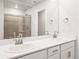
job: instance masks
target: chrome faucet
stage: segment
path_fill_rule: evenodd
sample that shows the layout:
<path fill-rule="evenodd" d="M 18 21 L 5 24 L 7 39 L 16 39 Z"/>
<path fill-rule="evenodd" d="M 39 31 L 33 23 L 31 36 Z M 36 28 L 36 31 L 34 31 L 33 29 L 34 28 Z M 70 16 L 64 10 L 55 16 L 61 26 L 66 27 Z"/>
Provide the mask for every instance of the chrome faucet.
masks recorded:
<path fill-rule="evenodd" d="M 22 33 L 19 33 L 18 40 L 19 44 L 23 44 L 23 40 L 22 37 L 23 37 Z"/>
<path fill-rule="evenodd" d="M 17 39 L 15 35 L 17 34 L 15 32 L 14 35 L 15 45 L 18 45 L 23 44 L 23 40 L 22 37 L 23 37 L 22 33 L 19 33 L 18 37 Z"/>
<path fill-rule="evenodd" d="M 56 31 L 54 31 L 53 38 L 57 38 L 58 34 L 58 32 Z"/>

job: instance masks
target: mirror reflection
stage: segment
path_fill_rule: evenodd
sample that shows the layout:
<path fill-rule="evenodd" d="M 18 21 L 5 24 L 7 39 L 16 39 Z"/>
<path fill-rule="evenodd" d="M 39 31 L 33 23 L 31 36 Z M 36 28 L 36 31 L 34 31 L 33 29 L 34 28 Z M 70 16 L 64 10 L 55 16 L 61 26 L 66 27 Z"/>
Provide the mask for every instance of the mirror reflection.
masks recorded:
<path fill-rule="evenodd" d="M 8 38 L 12 38 L 14 34 L 15 34 L 17 37 L 19 33 L 22 33 L 23 35 L 23 37 L 31 36 L 31 17 L 26 15 L 27 16 L 19 16 L 9 15 L 5 15 L 4 18 L 4 37 L 10 39 Z"/>
<path fill-rule="evenodd" d="M 54 32 L 58 32 L 59 25 L 58 24 L 58 7 L 57 0 L 4 0 L 4 39 L 18 38 L 19 36 L 17 35 L 22 34 L 22 37 L 27 37 L 40 36 L 49 34 L 53 34 Z"/>
<path fill-rule="evenodd" d="M 31 15 L 25 14 L 26 10 L 32 7 L 34 7 L 32 6 L 40 2 L 42 0 L 35 1 L 37 0 L 31 0 L 33 1 L 27 0 L 22 1 L 24 0 L 4 0 L 5 13 L 4 14 L 4 38 L 7 39 L 9 39 L 15 37 L 13 36 L 18 37 L 18 36 L 20 32 L 23 36 L 24 37 L 30 37 L 32 33 L 31 32 L 32 28 L 31 30 L 31 24 L 32 26 L 31 21 Z M 44 23 L 45 17 L 44 13 L 45 15 L 45 10 L 38 12 L 38 20 L 39 18 L 38 25 L 38 35 L 45 35 L 45 28 L 43 27 L 45 27 Z"/>

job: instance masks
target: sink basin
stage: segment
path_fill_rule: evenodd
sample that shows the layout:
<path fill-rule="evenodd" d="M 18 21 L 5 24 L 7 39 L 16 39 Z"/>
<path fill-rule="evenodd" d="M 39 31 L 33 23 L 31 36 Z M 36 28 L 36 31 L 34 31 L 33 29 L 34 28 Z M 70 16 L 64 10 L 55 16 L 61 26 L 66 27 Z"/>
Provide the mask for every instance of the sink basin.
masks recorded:
<path fill-rule="evenodd" d="M 25 44 L 21 45 L 15 45 L 9 46 L 6 50 L 8 51 L 6 52 L 14 53 L 18 53 L 26 51 L 33 49 L 33 45 L 31 44 Z"/>

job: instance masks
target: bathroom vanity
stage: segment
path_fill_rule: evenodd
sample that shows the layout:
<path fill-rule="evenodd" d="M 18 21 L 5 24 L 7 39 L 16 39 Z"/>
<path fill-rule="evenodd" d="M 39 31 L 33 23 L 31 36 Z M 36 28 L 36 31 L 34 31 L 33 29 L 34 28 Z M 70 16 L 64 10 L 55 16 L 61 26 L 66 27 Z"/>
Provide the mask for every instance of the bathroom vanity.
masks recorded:
<path fill-rule="evenodd" d="M 75 44 L 76 40 L 75 39 L 61 38 L 53 39 L 55 38 L 48 38 L 44 39 L 36 40 L 32 41 L 24 42 L 24 44 L 17 46 L 14 47 L 13 43 L 12 45 L 6 45 L 0 46 L 0 50 L 1 48 L 0 53 L 0 58 L 3 59 L 75 59 Z"/>
<path fill-rule="evenodd" d="M 36 52 L 32 54 L 28 55 L 18 58 L 14 58 L 17 59 L 74 59 L 74 41 L 70 42 L 63 44 L 53 47 L 47 49 L 37 52 Z"/>
<path fill-rule="evenodd" d="M 77 4 L 75 0 L 0 0 L 0 59 L 76 59 L 75 56 L 75 45 L 76 39 L 72 37 L 78 36 L 77 35 L 77 24 L 76 26 L 77 20 L 77 11 L 76 4 Z M 51 37 L 41 38 L 27 38 L 29 37 L 48 35 L 52 35 L 56 32 L 58 34 L 54 35 L 54 37 L 59 36 L 61 33 L 61 36 L 65 36 L 66 37 L 61 38 L 63 37 L 58 38 L 58 37 L 55 39 Z M 19 36 L 19 33 L 23 34 L 21 38 L 26 37 L 25 39 L 23 39 L 24 42 L 21 41 L 19 45 L 15 45 L 15 43 L 11 39 L 20 37 Z M 72 36 L 71 38 L 67 37 L 64 35 L 71 36 Z M 16 39 L 16 44 L 18 44 L 17 41 Z M 31 41 L 26 41 L 29 39 Z M 2 40 L 2 39 L 6 39 L 7 40 Z M 8 40 L 9 38 L 10 40 L 10 41 Z"/>

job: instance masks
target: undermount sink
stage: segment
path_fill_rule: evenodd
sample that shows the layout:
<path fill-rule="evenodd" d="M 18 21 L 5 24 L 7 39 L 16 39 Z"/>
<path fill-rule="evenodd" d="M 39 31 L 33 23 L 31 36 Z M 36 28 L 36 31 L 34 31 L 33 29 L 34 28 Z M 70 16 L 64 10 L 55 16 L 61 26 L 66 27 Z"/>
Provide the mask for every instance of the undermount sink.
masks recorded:
<path fill-rule="evenodd" d="M 24 44 L 22 45 L 14 45 L 10 46 L 7 48 L 7 52 L 12 53 L 18 53 L 26 51 L 33 49 L 33 45 L 31 44 Z"/>

